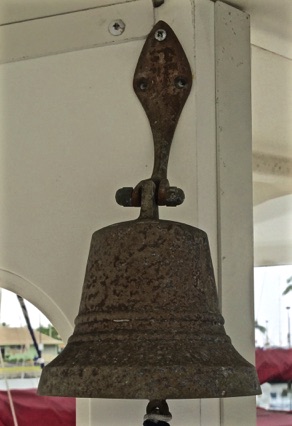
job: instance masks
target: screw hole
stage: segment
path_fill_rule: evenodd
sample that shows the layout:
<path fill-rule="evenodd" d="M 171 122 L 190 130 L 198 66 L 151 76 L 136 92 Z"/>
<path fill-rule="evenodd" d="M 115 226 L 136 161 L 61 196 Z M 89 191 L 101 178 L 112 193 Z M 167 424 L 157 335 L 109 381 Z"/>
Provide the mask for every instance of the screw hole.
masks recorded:
<path fill-rule="evenodd" d="M 143 79 L 138 80 L 137 84 L 138 88 L 142 91 L 146 91 L 148 87 L 148 82 L 145 78 L 141 78 Z"/>
<path fill-rule="evenodd" d="M 188 83 L 186 78 L 182 77 L 177 77 L 175 80 L 175 85 L 178 89 L 182 89 L 186 87 Z"/>

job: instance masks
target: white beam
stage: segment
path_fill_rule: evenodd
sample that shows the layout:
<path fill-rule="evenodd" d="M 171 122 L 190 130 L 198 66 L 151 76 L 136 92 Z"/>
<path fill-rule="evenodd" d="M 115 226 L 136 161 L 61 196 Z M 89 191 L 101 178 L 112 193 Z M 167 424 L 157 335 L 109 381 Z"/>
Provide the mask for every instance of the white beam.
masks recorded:
<path fill-rule="evenodd" d="M 109 6 L 101 7 L 53 16 L 41 19 L 37 19 L 8 25 L 0 26 L 0 63 L 12 62 L 21 60 L 73 51 L 124 42 L 131 40 L 145 38 L 150 31 L 154 20 L 152 0 L 138 0 Z M 111 34 L 109 30 L 109 25 L 116 20 L 122 20 L 125 25 L 125 30 L 121 35 L 117 36 Z"/>

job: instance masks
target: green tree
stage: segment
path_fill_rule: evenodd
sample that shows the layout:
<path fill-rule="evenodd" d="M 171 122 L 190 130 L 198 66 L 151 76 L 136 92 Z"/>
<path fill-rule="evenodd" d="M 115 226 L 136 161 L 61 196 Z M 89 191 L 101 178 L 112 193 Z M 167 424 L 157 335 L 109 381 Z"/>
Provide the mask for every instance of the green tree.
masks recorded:
<path fill-rule="evenodd" d="M 48 327 L 41 326 L 36 330 L 40 332 L 43 334 L 45 334 L 55 339 L 61 340 L 61 338 L 59 334 L 55 328 L 55 327 L 49 324 Z"/>
<path fill-rule="evenodd" d="M 267 330 L 266 327 L 262 326 L 258 324 L 257 319 L 255 322 L 255 329 L 259 330 L 261 333 L 265 334 Z"/>
<path fill-rule="evenodd" d="M 292 283 L 292 276 L 290 277 L 286 280 L 287 284 L 289 284 L 286 288 L 282 294 L 282 295 L 286 295 L 288 293 L 292 290 L 292 284 L 289 283 Z"/>

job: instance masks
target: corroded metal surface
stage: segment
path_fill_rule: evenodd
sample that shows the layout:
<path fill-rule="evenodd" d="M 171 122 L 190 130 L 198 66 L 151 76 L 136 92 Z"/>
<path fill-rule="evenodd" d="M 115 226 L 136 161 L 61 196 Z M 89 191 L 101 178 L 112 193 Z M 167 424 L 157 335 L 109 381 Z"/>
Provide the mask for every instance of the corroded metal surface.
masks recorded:
<path fill-rule="evenodd" d="M 192 82 L 192 73 L 188 60 L 180 43 L 172 29 L 164 22 L 160 21 L 154 27 L 147 38 L 143 48 L 135 71 L 133 84 L 134 90 L 140 101 L 147 115 L 152 131 L 154 143 L 154 165 L 151 179 L 156 185 L 156 201 L 158 205 L 176 206 L 182 203 L 184 199 L 184 193 L 180 188 L 170 187 L 167 177 L 167 167 L 172 139 L 182 110 L 191 90 Z M 141 182 L 134 188 L 121 188 L 116 195 L 117 202 L 124 206 L 141 206 Z"/>
<path fill-rule="evenodd" d="M 147 114 L 152 131 L 154 140 L 155 154 L 155 162 L 153 172 L 151 178 L 155 181 L 160 181 L 166 177 L 169 152 L 175 129 L 182 110 L 191 89 L 192 83 L 192 75 L 189 63 L 182 47 L 173 30 L 164 22 L 161 21 L 156 24 L 146 40 L 139 59 L 134 76 L 134 90 Z M 156 37 L 160 33 L 165 34 L 165 38 L 160 41 Z"/>
<path fill-rule="evenodd" d="M 213 271 L 207 236 L 203 231 L 181 223 L 161 220 L 140 219 L 117 224 L 102 229 L 93 234 L 79 312 L 74 332 L 63 352 L 44 369 L 39 386 L 39 394 L 86 397 L 159 399 L 180 398 L 224 397 L 259 394 L 259 385 L 254 367 L 242 358 L 233 347 L 224 329 L 224 321 L 219 311 Z"/>

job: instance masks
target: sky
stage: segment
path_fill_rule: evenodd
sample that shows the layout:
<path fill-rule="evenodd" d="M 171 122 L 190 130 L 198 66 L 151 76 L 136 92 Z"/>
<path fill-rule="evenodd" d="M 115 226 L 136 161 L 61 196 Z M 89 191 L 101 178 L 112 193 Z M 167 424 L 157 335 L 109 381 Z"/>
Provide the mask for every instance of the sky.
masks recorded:
<path fill-rule="evenodd" d="M 292 265 L 287 266 L 275 266 L 255 268 L 254 277 L 254 300 L 255 318 L 258 322 L 258 324 L 267 328 L 267 334 L 265 335 L 256 330 L 256 342 L 258 346 L 264 346 L 268 339 L 269 346 L 281 346 L 288 347 L 288 341 L 287 341 L 289 317 L 292 322 L 292 291 L 283 296 L 283 292 L 288 286 L 287 280 L 292 276 Z M 288 312 L 287 307 L 291 308 Z"/>
<path fill-rule="evenodd" d="M 11 327 L 18 327 L 27 326 L 18 300 L 16 294 L 5 289 L 1 289 L 0 304 L 0 325 L 4 322 Z M 27 308 L 31 323 L 31 324 L 34 329 L 38 328 L 41 324 L 43 326 L 47 326 L 50 322 L 35 306 L 26 300 L 25 299 L 25 304 Z"/>
<path fill-rule="evenodd" d="M 255 319 L 261 325 L 267 328 L 267 333 L 263 334 L 257 330 L 255 336 L 257 346 L 263 346 L 268 342 L 270 346 L 282 346 L 287 347 L 288 343 L 287 338 L 289 316 L 292 321 L 292 291 L 283 297 L 282 293 L 288 285 L 287 281 L 292 275 L 292 265 L 287 266 L 276 266 L 255 268 L 254 273 L 254 301 Z M 13 327 L 18 327 L 26 325 L 24 317 L 18 301 L 15 294 L 7 290 L 2 289 L 2 295 L 0 305 L 0 323 L 4 322 Z M 51 322 L 33 305 L 27 301 L 25 301 L 33 328 L 37 328 L 41 325 L 46 326 Z M 286 307 L 291 307 L 291 309 L 288 313 Z"/>

